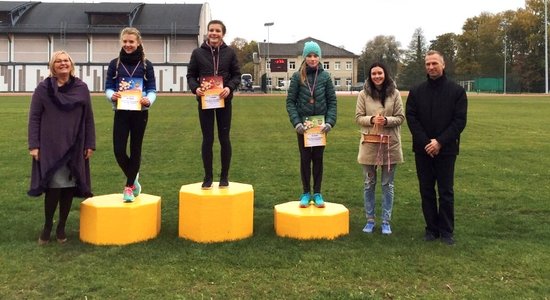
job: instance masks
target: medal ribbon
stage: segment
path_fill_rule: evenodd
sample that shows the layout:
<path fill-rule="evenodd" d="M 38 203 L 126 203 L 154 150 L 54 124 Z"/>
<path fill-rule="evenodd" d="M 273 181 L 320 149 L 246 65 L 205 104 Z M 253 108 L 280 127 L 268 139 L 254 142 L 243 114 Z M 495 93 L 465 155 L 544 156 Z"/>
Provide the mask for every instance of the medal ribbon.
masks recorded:
<path fill-rule="evenodd" d="M 121 61 L 121 64 L 122 66 L 129 76 L 129 77 L 133 77 L 133 76 L 136 71 L 138 67 L 141 63 L 141 62 L 140 60 L 136 66 L 135 66 L 134 70 L 130 73 L 123 63 Z"/>
<path fill-rule="evenodd" d="M 217 52 L 215 55 L 214 50 L 214 48 L 213 47 L 209 45 L 211 51 L 213 63 L 214 72 L 214 76 L 217 76 L 219 67 L 219 56 L 220 50 L 219 52 L 220 47 L 219 46 L 216 48 Z"/>
<path fill-rule="evenodd" d="M 310 86 L 308 77 L 306 75 L 306 83 L 311 95 L 312 100 L 315 98 L 313 97 L 316 84 L 319 67 L 317 66 L 315 74 L 313 86 Z"/>

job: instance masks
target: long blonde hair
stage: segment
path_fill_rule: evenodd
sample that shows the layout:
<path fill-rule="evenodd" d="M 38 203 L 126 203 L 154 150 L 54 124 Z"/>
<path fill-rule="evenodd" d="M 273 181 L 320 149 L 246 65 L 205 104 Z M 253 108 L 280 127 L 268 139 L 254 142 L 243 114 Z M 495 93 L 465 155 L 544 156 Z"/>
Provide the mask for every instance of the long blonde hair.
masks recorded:
<path fill-rule="evenodd" d="M 55 71 L 54 66 L 55 62 L 59 56 L 65 54 L 68 58 L 71 64 L 70 74 L 71 76 L 75 76 L 75 69 L 74 62 L 71 56 L 64 50 L 60 50 L 53 53 L 50 60 L 48 65 L 49 67 L 49 76 L 52 77 L 56 77 L 57 75 Z"/>
<path fill-rule="evenodd" d="M 143 52 L 142 61 L 144 69 L 144 80 L 147 80 L 146 72 L 147 68 L 147 64 L 141 34 L 139 30 L 137 28 L 133 27 L 126 27 L 121 30 L 119 37 L 120 41 L 122 42 L 124 34 L 125 35 L 132 35 L 136 36 L 138 41 L 139 45 L 138 47 L 142 47 Z M 113 79 L 116 79 L 118 76 L 118 68 L 120 64 L 120 54 L 117 59 L 115 71 L 115 76 L 114 74 Z"/>

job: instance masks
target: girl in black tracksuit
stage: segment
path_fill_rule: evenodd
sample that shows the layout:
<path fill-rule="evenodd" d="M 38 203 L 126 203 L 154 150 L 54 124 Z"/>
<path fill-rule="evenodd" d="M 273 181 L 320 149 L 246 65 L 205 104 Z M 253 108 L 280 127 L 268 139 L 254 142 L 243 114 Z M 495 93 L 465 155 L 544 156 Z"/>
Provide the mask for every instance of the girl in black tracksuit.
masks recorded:
<path fill-rule="evenodd" d="M 197 95 L 199 119 L 203 138 L 202 145 L 202 156 L 204 171 L 203 189 L 211 189 L 213 179 L 213 153 L 212 149 L 214 140 L 214 121 L 217 120 L 218 137 L 221 147 L 221 167 L 219 188 L 227 188 L 229 184 L 228 178 L 231 158 L 230 127 L 231 127 L 232 109 L 231 101 L 233 97 L 233 91 L 239 87 L 241 74 L 236 55 L 233 49 L 223 42 L 223 38 L 226 32 L 226 26 L 219 20 L 211 20 L 208 25 L 208 34 L 207 38 L 200 47 L 195 49 L 192 53 L 188 68 L 187 79 L 190 90 Z M 224 101 L 224 107 L 209 109 L 202 107 L 201 98 L 204 94 L 204 90 L 201 86 L 202 77 L 219 76 L 223 78 L 223 89 L 219 95 Z"/>

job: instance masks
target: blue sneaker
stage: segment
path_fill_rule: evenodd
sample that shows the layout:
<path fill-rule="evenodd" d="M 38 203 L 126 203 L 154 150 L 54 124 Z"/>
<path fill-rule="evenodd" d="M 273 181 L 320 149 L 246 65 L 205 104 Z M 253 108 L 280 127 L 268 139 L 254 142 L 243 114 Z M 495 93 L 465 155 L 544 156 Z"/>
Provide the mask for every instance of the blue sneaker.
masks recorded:
<path fill-rule="evenodd" d="M 138 173 L 134 182 L 133 189 L 133 193 L 134 197 L 138 197 L 141 192 L 141 186 L 139 182 L 138 181 L 139 177 L 139 173 Z"/>
<path fill-rule="evenodd" d="M 305 208 L 308 207 L 311 199 L 311 195 L 308 193 L 303 193 L 300 197 L 300 206 L 301 208 Z"/>
<path fill-rule="evenodd" d="M 381 229 L 382 233 L 382 234 L 387 235 L 388 235 L 392 233 L 390 224 L 387 222 L 383 222 L 382 225 Z"/>
<path fill-rule="evenodd" d="M 325 207 L 325 203 L 323 198 L 321 194 L 319 193 L 315 193 L 313 196 L 315 206 L 318 208 L 323 208 Z"/>
<path fill-rule="evenodd" d="M 368 220 L 366 225 L 365 226 L 362 231 L 366 233 L 372 233 L 375 226 L 375 221 L 373 220 Z"/>
<path fill-rule="evenodd" d="M 123 198 L 124 202 L 125 202 L 129 203 L 134 201 L 133 188 L 128 186 L 124 188 L 123 194 Z"/>

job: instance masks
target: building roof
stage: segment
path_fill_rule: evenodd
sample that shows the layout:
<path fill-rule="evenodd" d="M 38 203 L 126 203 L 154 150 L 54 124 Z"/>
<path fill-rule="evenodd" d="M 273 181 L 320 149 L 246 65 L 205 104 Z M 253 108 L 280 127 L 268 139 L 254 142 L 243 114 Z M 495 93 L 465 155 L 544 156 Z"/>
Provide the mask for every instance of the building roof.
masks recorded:
<path fill-rule="evenodd" d="M 353 58 L 358 56 L 352 52 L 339 47 L 337 47 L 325 42 L 311 37 L 307 37 L 298 41 L 294 43 L 269 43 L 269 55 L 271 58 L 280 56 L 281 57 L 292 57 L 301 56 L 304 46 L 305 42 L 310 41 L 314 41 L 319 44 L 322 51 L 322 57 L 348 57 Z M 264 43 L 258 43 L 259 53 L 261 57 L 267 57 L 267 47 L 268 43 L 262 42 Z"/>
<path fill-rule="evenodd" d="M 121 28 L 128 26 L 137 27 L 144 34 L 169 34 L 198 35 L 201 12 L 203 4 L 158 4 L 136 3 L 53 3 L 31 2 L 10 2 L 0 1 L 0 33 L 15 33 L 19 32 L 30 33 L 60 33 L 61 29 L 65 34 L 76 33 L 119 33 Z"/>

